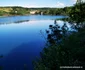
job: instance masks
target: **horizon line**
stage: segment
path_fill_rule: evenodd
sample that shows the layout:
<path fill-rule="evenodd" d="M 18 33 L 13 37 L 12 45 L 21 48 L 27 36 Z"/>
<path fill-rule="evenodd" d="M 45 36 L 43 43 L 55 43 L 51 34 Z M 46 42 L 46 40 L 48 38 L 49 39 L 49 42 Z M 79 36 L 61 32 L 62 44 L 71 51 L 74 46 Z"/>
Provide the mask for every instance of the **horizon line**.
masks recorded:
<path fill-rule="evenodd" d="M 63 7 L 31 7 L 19 6 L 0 6 L 1 7 L 17 7 L 28 8 L 65 8 Z M 70 6 L 64 6 L 67 7 L 72 7 Z"/>

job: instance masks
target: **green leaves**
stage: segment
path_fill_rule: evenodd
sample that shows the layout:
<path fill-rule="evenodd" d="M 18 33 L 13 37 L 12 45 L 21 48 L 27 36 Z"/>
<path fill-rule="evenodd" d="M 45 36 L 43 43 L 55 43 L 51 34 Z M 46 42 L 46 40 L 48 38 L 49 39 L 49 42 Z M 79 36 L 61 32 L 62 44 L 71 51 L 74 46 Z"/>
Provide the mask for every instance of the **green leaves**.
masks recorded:
<path fill-rule="evenodd" d="M 47 39 L 49 43 L 50 44 L 46 46 L 48 47 L 45 47 L 41 53 L 41 58 L 36 62 L 35 66 L 35 70 L 61 70 L 60 67 L 61 66 L 76 66 L 74 65 L 81 66 L 79 65 L 83 66 L 83 70 L 85 69 L 85 28 L 81 28 L 78 32 L 72 33 L 72 34 L 67 36 L 66 33 L 67 31 L 68 33 L 68 29 L 65 23 L 62 27 L 62 30 L 58 31 L 60 28 L 60 26 L 58 29 L 58 25 L 54 24 L 55 25 L 50 25 L 49 28 L 50 28 L 49 31 L 47 31 L 48 38 Z M 59 35 L 61 32 L 62 37 L 60 37 L 60 34 L 58 37 L 58 33 Z M 60 41 L 60 43 L 58 42 L 56 41 Z M 61 42 L 60 40 L 61 38 Z M 75 70 L 77 70 L 76 68 Z"/>
<path fill-rule="evenodd" d="M 68 31 L 68 28 L 65 23 L 61 28 L 55 23 L 54 25 L 49 25 L 49 30 L 46 31 L 47 35 L 47 40 L 49 44 L 46 48 L 45 47 L 41 53 L 41 57 L 40 60 L 37 61 L 35 66 L 35 70 L 64 70 L 59 68 L 61 67 L 59 66 L 83 66 L 83 69 L 81 70 L 85 70 L 85 25 L 84 27 L 85 23 L 84 24 L 83 26 L 83 22 L 85 22 L 85 15 L 84 17 L 85 13 L 85 3 L 77 5 L 76 5 L 73 7 L 72 8 L 70 12 L 69 10 L 70 15 L 69 13 L 70 18 L 70 22 L 74 22 L 76 23 L 76 27 L 78 28 L 78 32 L 75 32 L 70 35 L 67 35 Z M 62 10 L 66 11 L 68 9 L 66 8 Z M 75 25 L 73 23 L 71 24 Z M 76 68 L 75 70 L 77 70 Z"/>
<path fill-rule="evenodd" d="M 73 6 L 70 13 L 69 14 L 69 15 L 71 19 L 72 20 L 79 24 L 80 23 L 84 22 L 85 20 L 85 15 L 84 17 L 85 13 L 85 3 L 81 4 L 77 4 Z"/>

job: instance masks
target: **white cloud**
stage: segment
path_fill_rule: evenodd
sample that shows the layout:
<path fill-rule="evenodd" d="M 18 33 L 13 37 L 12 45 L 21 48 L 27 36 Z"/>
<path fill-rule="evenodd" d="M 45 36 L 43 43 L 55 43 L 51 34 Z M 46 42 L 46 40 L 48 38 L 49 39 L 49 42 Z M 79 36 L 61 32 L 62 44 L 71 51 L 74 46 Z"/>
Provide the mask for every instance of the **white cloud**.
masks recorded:
<path fill-rule="evenodd" d="M 61 8 L 61 7 L 65 7 L 67 5 L 63 4 L 65 3 L 57 2 L 56 7 Z"/>
<path fill-rule="evenodd" d="M 29 5 L 24 5 L 24 7 L 32 8 L 36 8 L 47 7 L 58 7 L 55 5 L 43 5 L 45 6 L 41 5 L 31 4 Z"/>
<path fill-rule="evenodd" d="M 52 7 L 50 8 L 54 7 L 57 8 L 55 7 L 60 8 L 67 6 L 63 3 L 59 2 L 57 2 L 57 3 L 53 5 L 54 4 L 50 5 L 43 5 L 45 6 L 41 5 L 36 5 L 38 4 L 34 3 L 28 5 L 24 5 L 24 7 L 32 8 L 41 7 Z"/>
<path fill-rule="evenodd" d="M 71 0 L 76 2 L 78 0 Z"/>
<path fill-rule="evenodd" d="M 76 3 L 77 0 L 72 0 L 74 4 L 75 3 Z"/>
<path fill-rule="evenodd" d="M 24 5 L 23 6 L 23 7 L 32 8 L 34 8 L 39 7 L 39 6 L 33 3 L 34 4 L 30 4 L 26 5 L 28 4 Z M 40 7 L 41 7 L 41 6 L 40 5 Z"/>

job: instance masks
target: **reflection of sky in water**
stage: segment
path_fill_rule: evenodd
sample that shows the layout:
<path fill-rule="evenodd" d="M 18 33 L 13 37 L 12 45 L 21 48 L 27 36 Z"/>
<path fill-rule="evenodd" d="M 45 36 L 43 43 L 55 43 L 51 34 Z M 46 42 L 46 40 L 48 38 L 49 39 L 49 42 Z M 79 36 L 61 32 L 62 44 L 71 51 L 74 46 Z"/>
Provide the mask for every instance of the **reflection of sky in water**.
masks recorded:
<path fill-rule="evenodd" d="M 53 24 L 53 21 L 49 20 L 45 21 L 47 20 L 42 20 L 44 21 L 31 21 L 19 24 L 14 24 L 0 25 L 0 44 L 1 48 L 0 49 L 0 53 L 3 53 L 1 52 L 6 53 L 8 53 L 6 52 L 10 50 L 8 49 L 12 50 L 10 49 L 13 49 L 14 46 L 14 49 L 16 45 L 17 46 L 23 43 L 27 43 L 32 41 L 41 40 L 43 39 L 40 34 L 40 30 L 46 31 L 44 30 L 47 29 L 48 29 L 49 24 Z M 9 48 L 7 47 L 11 47 Z"/>
<path fill-rule="evenodd" d="M 32 60 L 33 60 L 37 57 L 35 56 L 39 56 L 39 52 L 41 51 L 44 46 L 45 42 L 44 38 L 41 36 L 40 31 L 41 29 L 44 33 L 45 31 L 45 30 L 49 28 L 49 25 L 54 23 L 54 21 L 52 20 L 42 20 L 38 21 L 34 21 L 24 22 L 20 24 L 12 24 L 0 25 L 0 54 L 5 54 L 3 55 L 7 54 L 5 58 L 5 55 L 4 58 L 0 61 L 2 65 L 3 64 L 4 65 L 6 69 L 4 70 L 14 70 L 14 67 L 18 68 L 16 69 L 19 70 L 21 68 L 22 68 L 21 70 L 23 69 L 24 64 L 27 64 L 30 70 L 31 67 L 32 69 Z"/>
<path fill-rule="evenodd" d="M 46 29 L 48 29 L 50 24 L 54 25 L 52 24 L 54 24 L 54 20 L 43 20 L 46 19 L 48 18 L 45 16 L 44 16 L 45 18 L 40 17 L 40 19 L 44 19 L 42 20 L 35 20 L 30 21 L 26 22 L 23 22 L 19 24 L 17 22 L 17 24 L 15 23 L 0 25 L 0 54 L 3 54 L 4 56 L 5 57 L 1 59 L 0 64 L 3 64 L 5 67 L 4 66 L 5 70 L 24 70 L 23 68 L 25 63 L 25 66 L 26 64 L 28 68 L 31 69 L 32 67 L 32 60 L 33 60 L 37 57 L 35 56 L 39 56 L 40 51 L 41 51 L 45 44 L 45 40 L 40 33 L 40 29 L 41 30 L 45 33 L 43 34 L 47 34 L 45 32 Z M 60 26 L 64 25 L 63 24 L 63 22 L 61 21 L 57 21 Z M 34 18 L 35 19 L 36 16 L 33 16 Z M 32 17 L 28 17 L 31 19 L 32 19 Z M 39 16 L 36 18 L 39 19 Z M 26 18 L 24 17 L 23 17 L 24 19 Z M 13 17 L 15 18 L 17 17 Z M 1 18 L 0 20 L 1 22 Z M 15 20 L 17 19 L 13 19 Z M 21 68 L 23 69 L 20 69 Z"/>
<path fill-rule="evenodd" d="M 65 16 L 56 16 L 44 15 L 36 15 L 38 16 L 34 15 L 30 15 L 26 16 L 16 16 L 4 17 L 0 17 L 0 24 L 4 24 L 9 23 L 20 21 L 31 20 L 54 20 L 58 18 L 65 18 Z"/>

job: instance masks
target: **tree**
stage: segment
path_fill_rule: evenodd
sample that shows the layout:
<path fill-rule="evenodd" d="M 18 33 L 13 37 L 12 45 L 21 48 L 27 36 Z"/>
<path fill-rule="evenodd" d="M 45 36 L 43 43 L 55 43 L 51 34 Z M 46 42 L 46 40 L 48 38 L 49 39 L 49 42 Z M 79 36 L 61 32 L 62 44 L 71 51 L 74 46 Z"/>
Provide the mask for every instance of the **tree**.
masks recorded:
<path fill-rule="evenodd" d="M 82 66 L 82 69 L 81 70 L 85 70 L 85 26 L 82 24 L 80 23 L 85 22 L 85 17 L 82 15 L 85 15 L 84 9 L 85 5 L 85 4 L 80 5 L 75 5 L 72 9 L 70 13 L 70 19 L 71 21 L 76 23 L 77 24 L 76 27 L 79 28 L 78 32 L 72 32 L 70 35 L 69 33 L 68 28 L 65 23 L 62 27 L 59 27 L 59 26 L 55 24 L 54 26 L 52 25 L 48 26 L 50 27 L 50 30 L 46 30 L 47 34 L 47 43 L 48 43 L 46 47 L 45 47 L 41 53 L 41 58 L 36 61 L 35 64 L 34 69 L 37 70 L 70 70 L 68 69 L 61 69 L 60 66 Z M 70 69 L 73 70 L 79 70 L 81 69 Z M 82 10 L 80 7 L 82 6 Z M 79 26 L 80 25 L 82 26 Z"/>
<path fill-rule="evenodd" d="M 70 17 L 72 21 L 74 21 L 78 24 L 84 22 L 85 20 L 85 16 L 82 15 L 85 15 L 85 8 L 84 10 L 85 6 L 85 3 L 81 4 L 74 4 L 76 5 L 72 8 L 70 13 L 69 14 Z"/>
<path fill-rule="evenodd" d="M 35 62 L 35 66 L 34 69 L 36 70 L 64 70 L 64 69 L 61 69 L 60 68 L 60 66 L 81 66 L 84 68 L 80 70 L 85 70 L 85 55 L 84 57 L 85 53 L 85 28 L 83 28 L 78 32 L 76 32 L 68 36 L 64 36 L 68 34 L 64 34 L 67 33 L 66 31 L 62 29 L 62 30 L 59 29 L 55 26 L 57 28 L 56 31 L 57 35 L 56 37 L 54 26 L 51 25 L 50 28 L 51 33 L 49 37 L 49 34 L 48 35 L 47 39 L 49 44 L 47 47 L 45 47 L 41 53 L 41 58 L 39 59 Z M 63 29 L 67 28 L 65 24 L 64 24 L 63 28 L 65 28 Z M 48 30 L 47 32 L 48 34 L 49 32 Z M 69 69 L 65 69 L 65 70 L 67 70 Z M 77 70 L 79 69 L 74 69 Z M 74 70 L 73 68 L 72 70 Z M 66 32 L 63 32 L 64 31 Z M 61 33 L 62 32 L 64 33 Z"/>

